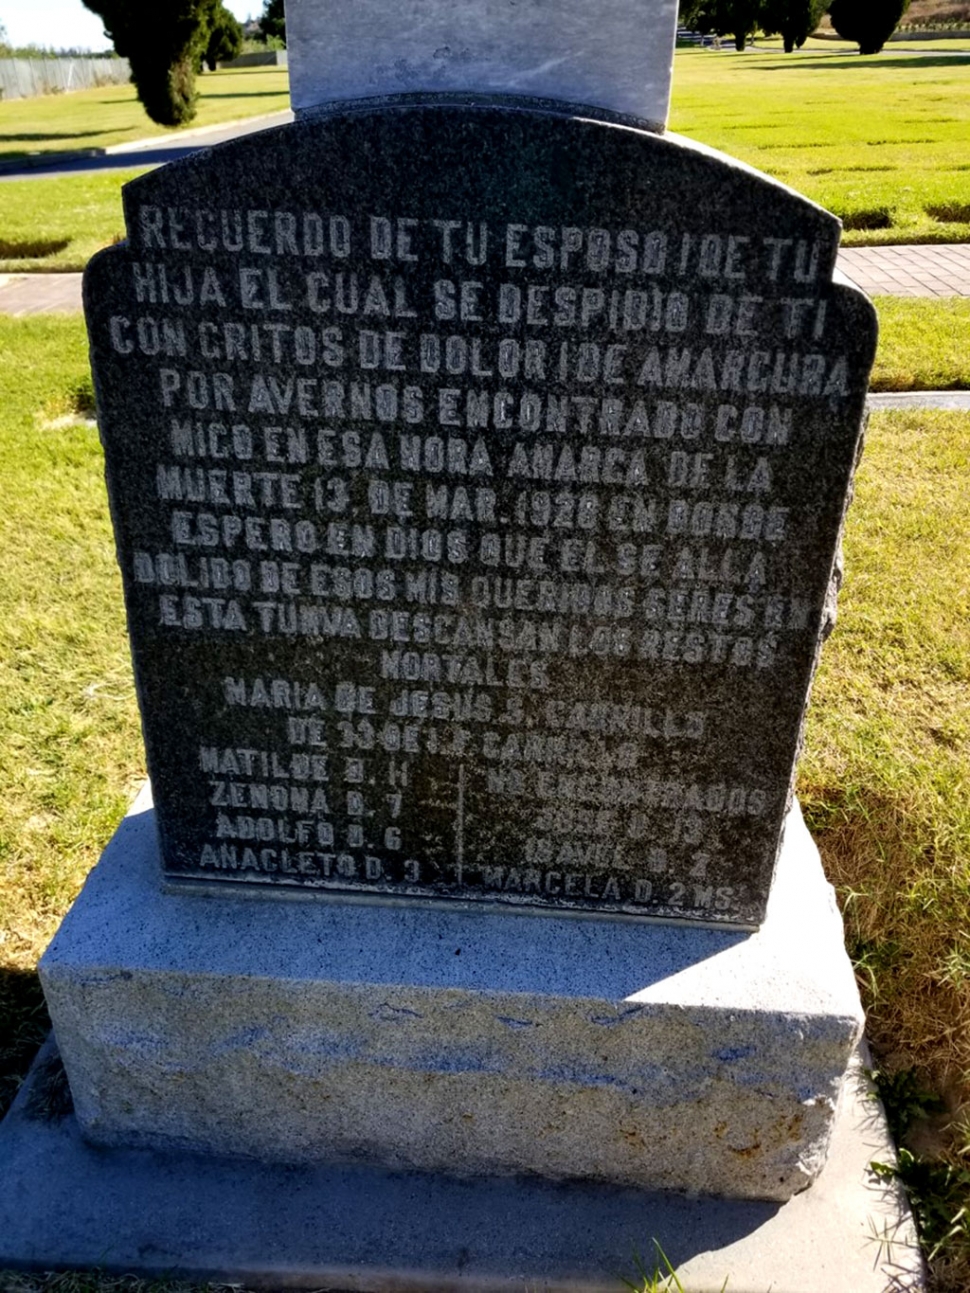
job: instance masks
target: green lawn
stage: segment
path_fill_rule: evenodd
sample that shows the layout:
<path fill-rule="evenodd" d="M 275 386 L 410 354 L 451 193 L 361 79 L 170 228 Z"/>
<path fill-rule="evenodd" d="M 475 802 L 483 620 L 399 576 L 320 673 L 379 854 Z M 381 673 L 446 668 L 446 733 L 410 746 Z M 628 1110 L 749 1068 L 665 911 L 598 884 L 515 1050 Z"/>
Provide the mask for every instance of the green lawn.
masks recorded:
<path fill-rule="evenodd" d="M 65 94 L 40 96 L 0 102 L 0 160 L 41 153 L 100 148 L 173 133 L 149 120 L 130 83 L 95 88 Z M 200 95 L 197 117 L 184 128 L 192 129 L 290 108 L 287 69 L 257 67 L 204 73 L 196 80 Z"/>
<path fill-rule="evenodd" d="M 0 472 L 5 502 L 0 515 L 0 543 L 5 554 L 5 576 L 0 582 L 0 781 L 4 786 L 0 815 L 0 964 L 29 970 L 123 812 L 143 773 L 143 758 L 132 685 L 120 585 L 104 494 L 102 457 L 96 429 L 71 414 L 90 406 L 91 392 L 86 339 L 81 318 L 16 321 L 0 318 Z"/>
<path fill-rule="evenodd" d="M 895 43 L 876 56 L 860 58 L 849 45 L 812 40 L 805 49 L 785 56 L 777 42 L 764 42 L 742 54 L 701 49 L 679 50 L 675 62 L 671 129 L 704 142 L 773 175 L 835 212 L 846 221 L 845 244 L 970 241 L 970 54 L 936 53 L 911 58 Z"/>
<path fill-rule="evenodd" d="M 125 234 L 120 192 L 123 184 L 144 171 L 138 170 L 98 172 L 12 181 L 0 184 L 0 272 L 81 271 L 92 255 L 101 248 L 123 238 Z"/>
<path fill-rule="evenodd" d="M 876 391 L 970 389 L 970 298 L 901 298 L 881 296 L 874 298 L 879 320 L 879 342 L 870 385 Z"/>

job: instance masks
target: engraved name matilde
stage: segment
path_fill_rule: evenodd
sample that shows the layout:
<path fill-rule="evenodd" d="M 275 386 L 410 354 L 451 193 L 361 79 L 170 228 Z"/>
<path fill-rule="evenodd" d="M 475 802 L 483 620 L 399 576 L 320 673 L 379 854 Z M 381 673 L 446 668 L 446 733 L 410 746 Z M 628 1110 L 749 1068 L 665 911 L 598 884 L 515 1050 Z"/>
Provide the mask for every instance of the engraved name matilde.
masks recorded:
<path fill-rule="evenodd" d="M 828 299 L 816 241 L 733 232 L 685 233 L 666 228 L 589 227 L 303 210 L 296 211 L 142 204 L 134 206 L 128 308 L 105 321 L 117 362 L 151 363 L 157 437 L 146 518 L 129 558 L 130 599 L 155 631 L 210 644 L 278 639 L 294 649 L 283 669 L 224 667 L 209 688 L 221 718 L 197 745 L 194 775 L 206 786 L 205 835 L 177 864 L 185 874 L 492 895 L 535 901 L 569 897 L 629 910 L 719 914 L 744 905 L 743 887 L 722 869 L 728 851 L 781 813 L 788 786 L 776 777 L 712 775 L 718 720 L 705 678 L 769 676 L 817 613 L 793 579 L 787 553 L 803 524 L 795 476 L 805 407 L 835 407 L 849 392 L 846 359 L 826 343 Z M 697 677 L 696 699 L 666 695 L 663 669 Z M 231 730 L 236 715 L 247 715 L 246 741 Z"/>

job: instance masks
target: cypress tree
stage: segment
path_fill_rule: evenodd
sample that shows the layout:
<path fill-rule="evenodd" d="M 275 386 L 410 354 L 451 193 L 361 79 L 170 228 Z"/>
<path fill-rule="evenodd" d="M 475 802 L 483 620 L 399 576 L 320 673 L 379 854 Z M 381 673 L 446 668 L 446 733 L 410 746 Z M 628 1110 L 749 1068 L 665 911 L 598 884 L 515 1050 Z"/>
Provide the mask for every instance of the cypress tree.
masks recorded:
<path fill-rule="evenodd" d="M 280 39 L 285 47 L 286 41 L 286 32 L 284 0 L 265 0 L 263 13 L 260 19 L 260 29 L 265 37 L 274 37 Z"/>
<path fill-rule="evenodd" d="M 704 33 L 713 33 L 719 36 L 733 35 L 736 50 L 744 50 L 748 39 L 759 26 L 760 0 L 680 0 L 680 21 L 690 29 Z"/>
<path fill-rule="evenodd" d="M 106 37 L 111 40 L 118 55 L 129 60 L 138 96 L 151 120 L 166 126 L 181 125 L 195 117 L 197 95 L 195 85 L 196 71 L 204 57 L 220 0 L 82 0 L 85 5 L 104 21 Z"/>
<path fill-rule="evenodd" d="M 242 27 L 233 14 L 220 3 L 215 13 L 205 53 L 205 62 L 211 71 L 215 71 L 219 62 L 232 60 L 240 54 L 243 44 L 243 32 Z"/>
<path fill-rule="evenodd" d="M 795 48 L 801 48 L 807 39 L 816 29 L 831 0 L 764 0 L 760 15 L 760 26 L 766 35 L 778 34 L 782 36 L 785 52 L 790 53 Z"/>
<path fill-rule="evenodd" d="M 909 6 L 909 0 L 833 0 L 829 13 L 833 28 L 842 38 L 858 43 L 861 55 L 878 53 L 892 34 Z"/>

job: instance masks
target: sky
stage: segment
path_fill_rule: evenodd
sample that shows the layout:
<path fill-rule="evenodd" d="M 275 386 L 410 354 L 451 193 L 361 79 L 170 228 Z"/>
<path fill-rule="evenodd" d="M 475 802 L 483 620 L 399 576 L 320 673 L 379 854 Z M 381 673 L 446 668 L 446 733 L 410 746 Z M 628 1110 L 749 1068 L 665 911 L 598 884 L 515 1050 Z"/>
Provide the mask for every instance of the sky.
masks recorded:
<path fill-rule="evenodd" d="M 0 22 L 6 30 L 6 41 L 15 46 L 34 44 L 45 47 L 103 50 L 110 43 L 105 40 L 101 20 L 78 0 L 0 0 Z M 225 0 L 226 6 L 242 21 L 261 13 L 263 8 L 262 0 Z"/>

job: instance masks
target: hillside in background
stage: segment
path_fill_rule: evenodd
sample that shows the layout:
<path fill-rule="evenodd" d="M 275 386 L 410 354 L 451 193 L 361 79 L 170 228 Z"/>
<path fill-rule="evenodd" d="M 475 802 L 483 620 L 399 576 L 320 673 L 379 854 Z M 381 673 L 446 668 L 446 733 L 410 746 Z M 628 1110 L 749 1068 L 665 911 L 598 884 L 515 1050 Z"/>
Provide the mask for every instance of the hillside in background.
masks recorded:
<path fill-rule="evenodd" d="M 913 0 L 901 23 L 903 28 L 962 27 L 970 29 L 970 0 Z"/>
<path fill-rule="evenodd" d="M 942 32 L 955 29 L 970 31 L 970 0 L 913 0 L 904 15 L 896 34 L 897 39 L 904 38 L 907 32 L 938 30 Z M 828 38 L 834 37 L 830 18 L 826 12 L 819 23 L 818 32 Z"/>

